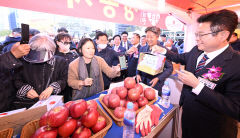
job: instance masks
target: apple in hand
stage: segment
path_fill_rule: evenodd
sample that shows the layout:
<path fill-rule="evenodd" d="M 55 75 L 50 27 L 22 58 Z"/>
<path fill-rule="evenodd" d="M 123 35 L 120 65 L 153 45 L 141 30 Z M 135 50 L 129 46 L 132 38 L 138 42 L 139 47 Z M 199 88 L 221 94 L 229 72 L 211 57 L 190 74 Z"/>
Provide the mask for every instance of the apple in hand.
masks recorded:
<path fill-rule="evenodd" d="M 58 127 L 62 125 L 67 119 L 69 115 L 69 110 L 64 106 L 60 106 L 56 107 L 49 111 L 47 118 L 47 124 L 52 127 Z"/>
<path fill-rule="evenodd" d="M 87 109 L 87 102 L 85 100 L 81 99 L 82 100 L 78 100 L 76 101 L 71 105 L 69 111 L 70 109 L 70 114 L 73 118 L 77 118 L 81 116 Z"/>
<path fill-rule="evenodd" d="M 91 128 L 94 133 L 96 133 L 100 131 L 101 130 L 106 127 L 107 123 L 106 124 L 106 120 L 103 116 L 99 116 L 96 124 Z"/>
<path fill-rule="evenodd" d="M 53 128 L 49 126 L 41 126 L 43 127 L 38 128 L 35 133 L 30 137 L 33 138 L 56 138 L 57 136 L 57 129 L 55 128 Z"/>
<path fill-rule="evenodd" d="M 67 121 L 62 125 L 58 128 L 58 132 L 60 136 L 64 137 L 68 137 L 69 136 L 73 133 L 77 126 L 77 120 L 73 119 L 74 118 L 69 117 Z"/>

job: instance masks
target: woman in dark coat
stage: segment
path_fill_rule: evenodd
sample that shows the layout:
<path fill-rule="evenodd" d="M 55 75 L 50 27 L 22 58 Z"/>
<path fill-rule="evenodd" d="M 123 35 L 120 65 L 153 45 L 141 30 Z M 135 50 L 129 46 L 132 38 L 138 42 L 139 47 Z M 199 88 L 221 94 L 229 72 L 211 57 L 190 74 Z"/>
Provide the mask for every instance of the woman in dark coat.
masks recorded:
<path fill-rule="evenodd" d="M 50 37 L 46 35 L 38 34 L 31 39 L 29 43 L 31 48 L 31 50 L 28 55 L 23 57 L 24 60 L 22 62 L 23 66 L 15 71 L 16 74 L 14 78 L 14 83 L 17 90 L 16 99 L 14 102 L 14 106 L 17 108 L 21 108 L 25 107 L 28 108 L 30 107 L 39 100 L 43 100 L 48 99 L 50 95 L 54 94 L 58 94 L 65 88 L 67 79 L 67 73 L 68 65 L 63 58 L 58 56 L 54 56 L 54 51 L 55 53 L 56 46 L 54 42 Z"/>

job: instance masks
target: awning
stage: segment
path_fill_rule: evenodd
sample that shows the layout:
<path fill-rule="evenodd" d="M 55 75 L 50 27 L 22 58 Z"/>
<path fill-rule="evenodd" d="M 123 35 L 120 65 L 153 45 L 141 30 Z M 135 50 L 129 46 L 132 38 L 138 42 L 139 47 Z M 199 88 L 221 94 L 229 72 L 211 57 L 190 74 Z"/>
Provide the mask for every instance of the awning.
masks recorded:
<path fill-rule="evenodd" d="M 179 21 L 177 19 L 173 18 L 169 14 L 165 13 L 161 14 L 157 11 L 146 11 L 137 9 L 124 5 L 112 0 L 43 0 L 39 1 L 33 0 L 0 0 L 0 6 L 21 9 L 57 14 L 77 17 L 94 19 L 98 20 L 118 23 L 134 25 L 141 26 L 150 26 L 155 25 L 163 29 L 170 29 L 165 26 L 169 26 L 171 30 L 173 28 L 179 30 L 183 30 L 183 24 Z"/>

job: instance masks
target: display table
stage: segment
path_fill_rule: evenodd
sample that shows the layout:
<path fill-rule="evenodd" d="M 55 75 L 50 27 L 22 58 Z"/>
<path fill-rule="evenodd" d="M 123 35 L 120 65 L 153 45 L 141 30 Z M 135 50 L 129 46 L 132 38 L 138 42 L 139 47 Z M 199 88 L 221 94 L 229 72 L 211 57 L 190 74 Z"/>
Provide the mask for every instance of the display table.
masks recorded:
<path fill-rule="evenodd" d="M 172 118 L 173 120 L 172 133 L 172 137 L 175 138 L 177 135 L 178 115 L 178 106 L 176 105 L 172 105 L 172 103 L 168 109 L 166 109 L 161 106 L 164 112 L 161 114 L 160 118 L 159 123 L 156 127 L 152 127 L 152 131 L 145 137 L 151 137 L 151 138 L 157 135 L 168 123 Z M 122 138 L 123 128 L 116 125 L 114 121 L 112 126 L 109 130 L 105 137 L 106 138 Z M 96 99 L 97 103 L 102 107 L 107 114 L 108 114 L 102 106 L 99 101 L 98 98 L 101 94 L 107 94 L 107 91 L 105 91 L 100 93 L 99 93 L 91 97 L 85 98 L 85 100 L 87 100 Z M 134 138 L 140 138 L 141 136 L 141 134 L 138 134 L 136 132 Z M 158 100 L 154 103 L 156 103 L 159 101 L 160 97 L 158 97 Z"/>

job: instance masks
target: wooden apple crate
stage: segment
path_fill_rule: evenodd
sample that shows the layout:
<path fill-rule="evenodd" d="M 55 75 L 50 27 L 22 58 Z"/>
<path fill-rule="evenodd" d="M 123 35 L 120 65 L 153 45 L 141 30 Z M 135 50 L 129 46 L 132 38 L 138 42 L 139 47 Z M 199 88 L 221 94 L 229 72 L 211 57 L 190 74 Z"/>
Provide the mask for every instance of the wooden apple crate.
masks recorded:
<path fill-rule="evenodd" d="M 114 110 L 109 108 L 104 104 L 102 100 L 104 99 L 102 98 L 106 95 L 102 95 L 99 97 L 99 101 L 107 112 L 108 112 L 113 119 L 115 123 L 119 126 L 123 126 L 124 125 L 123 120 L 123 118 L 120 119 L 115 116 L 114 114 Z M 150 101 L 149 101 L 147 105 L 151 105 L 157 100 L 157 96 L 154 100 Z M 145 108 L 145 106 L 144 106 L 140 108 L 135 112 L 136 114 Z"/>
<path fill-rule="evenodd" d="M 13 134 L 13 128 L 9 128 L 1 130 L 0 131 L 0 138 L 11 138 Z"/>
<path fill-rule="evenodd" d="M 21 137 L 19 138 L 30 138 L 35 132 L 39 127 L 39 120 L 41 119 L 36 119 L 38 120 L 34 120 L 26 124 L 23 128 L 21 133 Z M 104 117 L 106 119 L 106 123 L 107 123 L 106 127 L 100 131 L 90 137 L 91 138 L 103 138 L 105 136 L 112 125 L 112 121 L 108 115 L 104 112 L 102 108 L 98 105 L 98 108 L 97 109 L 100 115 Z"/>

